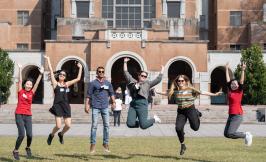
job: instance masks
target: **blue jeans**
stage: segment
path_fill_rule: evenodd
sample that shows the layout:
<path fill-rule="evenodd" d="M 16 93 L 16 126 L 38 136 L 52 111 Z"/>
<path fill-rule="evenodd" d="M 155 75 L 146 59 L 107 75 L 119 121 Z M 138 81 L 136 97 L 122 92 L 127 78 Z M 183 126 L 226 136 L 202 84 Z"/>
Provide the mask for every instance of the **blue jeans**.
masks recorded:
<path fill-rule="evenodd" d="M 101 114 L 103 122 L 103 144 L 108 144 L 109 142 L 109 112 L 108 108 L 100 109 L 92 108 L 92 117 L 91 132 L 90 141 L 91 139 L 91 144 L 96 144 L 96 136 L 98 121 L 98 114 Z"/>

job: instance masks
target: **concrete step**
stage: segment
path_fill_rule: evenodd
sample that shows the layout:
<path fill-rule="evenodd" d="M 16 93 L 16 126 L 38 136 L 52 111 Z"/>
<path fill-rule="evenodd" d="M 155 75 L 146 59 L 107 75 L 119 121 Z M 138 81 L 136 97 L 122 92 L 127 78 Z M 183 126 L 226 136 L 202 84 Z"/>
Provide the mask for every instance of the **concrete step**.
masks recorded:
<path fill-rule="evenodd" d="M 205 106 L 201 105 L 196 107 L 202 112 L 201 123 L 225 123 L 227 119 L 228 115 L 228 105 L 209 105 Z M 175 123 L 176 119 L 177 112 L 176 105 L 153 105 L 153 109 L 149 109 L 149 114 L 151 118 L 156 113 L 161 119 L 163 123 Z M 48 123 L 46 124 L 54 123 L 54 116 L 48 111 L 51 106 L 52 105 L 33 104 L 32 109 L 33 117 L 32 115 L 33 123 Z M 84 105 L 73 104 L 71 105 L 72 115 L 72 123 L 91 123 L 91 113 L 87 115 L 84 111 Z M 0 109 L 0 124 L 9 123 L 15 123 L 15 117 L 14 113 L 17 105 L 2 105 Z M 243 105 L 244 113 L 243 123 L 258 123 L 256 117 L 256 109 L 265 107 L 263 105 L 257 106 Z M 125 108 L 121 113 L 121 122 L 125 124 L 127 117 L 127 111 Z M 113 118 L 111 110 L 110 113 L 110 123 L 113 123 Z M 99 117 L 99 123 L 102 123 L 101 117 Z"/>

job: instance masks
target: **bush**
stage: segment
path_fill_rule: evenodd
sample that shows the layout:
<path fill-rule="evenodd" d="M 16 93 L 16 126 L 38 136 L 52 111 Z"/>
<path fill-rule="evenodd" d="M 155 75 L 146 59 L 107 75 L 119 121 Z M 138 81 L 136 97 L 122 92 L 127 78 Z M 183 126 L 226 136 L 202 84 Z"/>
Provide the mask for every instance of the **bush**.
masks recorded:
<path fill-rule="evenodd" d="M 260 104 L 266 104 L 266 99 L 265 101 L 266 95 L 266 68 L 263 59 L 262 49 L 258 46 L 257 45 L 253 45 L 252 47 L 245 49 L 247 50 L 242 50 L 241 55 L 242 55 L 241 60 L 241 62 L 245 62 L 247 66 L 246 68 L 245 75 L 244 88 L 244 92 L 243 103 L 246 104 L 251 104 L 255 105 Z M 241 67 L 239 64 L 235 72 L 235 76 L 240 79 L 241 71 Z"/>
<path fill-rule="evenodd" d="M 8 98 L 10 94 L 10 90 L 9 90 L 12 84 L 13 84 L 12 79 L 13 74 L 14 70 L 14 64 L 12 60 L 8 57 L 8 53 L 0 48 L 0 102 L 2 103 L 6 103 Z"/>

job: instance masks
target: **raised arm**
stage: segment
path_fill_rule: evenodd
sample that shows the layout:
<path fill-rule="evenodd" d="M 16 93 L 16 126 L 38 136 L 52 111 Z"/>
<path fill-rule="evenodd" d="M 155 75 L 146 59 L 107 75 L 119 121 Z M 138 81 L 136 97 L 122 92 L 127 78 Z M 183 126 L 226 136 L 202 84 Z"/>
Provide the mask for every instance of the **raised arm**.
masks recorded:
<path fill-rule="evenodd" d="M 164 70 L 164 66 L 161 66 L 161 72 L 160 73 L 154 80 L 150 81 L 150 87 L 152 87 L 156 85 L 161 82 Z"/>
<path fill-rule="evenodd" d="M 33 93 L 35 93 L 41 80 L 44 70 L 44 69 L 43 65 L 39 70 L 40 73 L 37 79 L 35 84 L 34 85 L 33 90 L 32 88 Z"/>
<path fill-rule="evenodd" d="M 82 66 L 79 62 L 77 65 L 79 69 L 78 75 L 77 78 L 70 81 L 66 82 L 66 84 L 68 87 L 78 82 L 79 81 L 80 81 L 82 73 Z"/>
<path fill-rule="evenodd" d="M 225 66 L 226 76 L 226 82 L 230 82 L 231 78 L 230 80 L 229 71 L 229 62 L 227 62 Z"/>
<path fill-rule="evenodd" d="M 124 68 L 124 71 L 125 77 L 128 83 L 136 82 L 136 81 L 131 75 L 128 71 L 127 64 L 127 62 L 131 59 L 127 58 L 124 58 L 124 66 L 123 64 Z"/>
<path fill-rule="evenodd" d="M 54 75 L 52 67 L 50 62 L 50 58 L 48 56 L 44 56 L 45 59 L 47 60 L 48 66 L 50 73 L 51 81 L 54 89 L 57 85 L 57 82 Z"/>
<path fill-rule="evenodd" d="M 241 67 L 241 71 L 240 84 L 242 84 L 243 86 L 245 75 L 246 64 L 243 62 Z"/>
<path fill-rule="evenodd" d="M 21 70 L 22 66 L 18 63 L 17 62 L 19 72 L 18 85 L 18 90 L 19 92 L 22 88 L 22 74 Z"/>

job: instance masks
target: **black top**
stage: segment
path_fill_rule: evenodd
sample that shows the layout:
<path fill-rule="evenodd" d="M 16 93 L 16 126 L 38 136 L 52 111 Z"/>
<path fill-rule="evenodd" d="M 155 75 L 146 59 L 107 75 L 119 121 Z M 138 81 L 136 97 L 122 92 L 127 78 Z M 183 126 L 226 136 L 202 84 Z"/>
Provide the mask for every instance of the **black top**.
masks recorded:
<path fill-rule="evenodd" d="M 57 85 L 54 90 L 54 95 L 55 93 L 54 100 L 54 104 L 56 103 L 63 102 L 67 102 L 68 104 L 68 96 L 67 94 L 69 89 L 66 87 L 61 87 Z"/>

